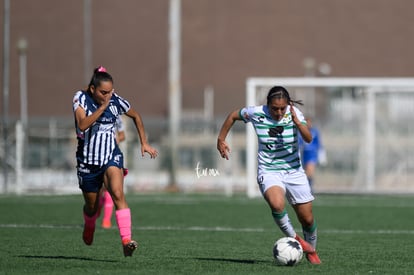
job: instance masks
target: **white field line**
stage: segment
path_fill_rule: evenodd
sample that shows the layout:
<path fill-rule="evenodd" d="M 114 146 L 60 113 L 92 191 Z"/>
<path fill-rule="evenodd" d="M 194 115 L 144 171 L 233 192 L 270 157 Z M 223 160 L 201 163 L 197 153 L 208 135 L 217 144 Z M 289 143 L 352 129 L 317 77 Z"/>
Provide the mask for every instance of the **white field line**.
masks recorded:
<path fill-rule="evenodd" d="M 187 227 L 169 226 L 135 226 L 132 228 L 136 230 L 149 231 L 187 231 L 222 232 L 251 232 L 256 233 L 267 232 L 271 232 L 278 229 L 250 228 L 219 227 L 221 226 L 214 227 L 192 226 Z M 414 234 L 414 230 L 387 230 L 383 229 L 373 230 L 364 230 L 356 229 L 354 230 L 350 229 L 346 230 L 332 229 L 318 229 L 318 233 L 323 234 L 362 234 L 385 235 L 390 235 L 405 234 L 412 235 Z M 62 225 L 42 224 L 38 225 L 30 224 L 0 224 L 0 228 L 17 228 L 22 229 L 27 228 L 62 229 L 80 229 L 83 227 L 80 225 Z M 118 229 L 116 227 L 112 227 L 113 231 Z"/>

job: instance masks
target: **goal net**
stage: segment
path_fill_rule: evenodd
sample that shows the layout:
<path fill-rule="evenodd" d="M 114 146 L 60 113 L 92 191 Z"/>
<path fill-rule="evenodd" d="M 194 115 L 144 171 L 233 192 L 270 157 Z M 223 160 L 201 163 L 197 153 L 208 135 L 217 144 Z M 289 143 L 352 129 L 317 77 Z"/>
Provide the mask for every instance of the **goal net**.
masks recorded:
<path fill-rule="evenodd" d="M 340 78 L 300 77 L 298 78 L 249 78 L 247 82 L 246 99 L 247 106 L 260 105 L 266 104 L 266 94 L 272 86 L 283 86 L 287 88 L 293 100 L 303 100 L 304 106 L 298 106 L 305 116 L 312 117 L 313 125 L 319 128 L 327 162 L 317 167 L 314 180 L 314 192 L 397 193 L 414 192 L 414 126 L 412 122 L 414 111 L 414 78 Z M 251 124 L 246 131 L 246 158 L 247 196 L 252 197 L 260 195 L 256 182 L 257 162 L 257 138 Z"/>

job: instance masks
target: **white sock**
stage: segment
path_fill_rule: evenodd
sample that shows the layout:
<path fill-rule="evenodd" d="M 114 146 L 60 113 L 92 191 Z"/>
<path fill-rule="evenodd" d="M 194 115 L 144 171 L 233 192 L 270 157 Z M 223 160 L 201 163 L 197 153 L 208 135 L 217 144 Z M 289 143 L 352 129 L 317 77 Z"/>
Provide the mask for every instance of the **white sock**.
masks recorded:
<path fill-rule="evenodd" d="M 274 219 L 274 220 L 284 234 L 289 237 L 295 237 L 296 235 L 296 233 L 291 223 L 286 210 L 282 210 L 284 211 L 281 213 L 277 213 L 279 212 L 272 211 L 272 215 Z"/>
<path fill-rule="evenodd" d="M 317 226 L 315 221 L 312 226 L 307 228 L 304 227 L 302 228 L 304 236 L 305 241 L 312 245 L 313 248 L 316 249 L 317 239 Z"/>

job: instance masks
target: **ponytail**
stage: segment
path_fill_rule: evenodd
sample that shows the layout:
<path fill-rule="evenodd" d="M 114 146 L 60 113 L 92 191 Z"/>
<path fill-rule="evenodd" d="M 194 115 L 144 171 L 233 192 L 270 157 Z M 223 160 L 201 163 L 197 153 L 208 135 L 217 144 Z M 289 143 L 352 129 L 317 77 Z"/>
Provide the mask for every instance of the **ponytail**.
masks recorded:
<path fill-rule="evenodd" d="M 103 66 L 100 66 L 96 68 L 95 67 L 93 75 L 88 86 L 88 90 L 90 93 L 90 90 L 91 86 L 95 87 L 95 88 L 99 86 L 102 81 L 109 81 L 113 83 L 113 81 L 112 77 L 106 70 Z"/>

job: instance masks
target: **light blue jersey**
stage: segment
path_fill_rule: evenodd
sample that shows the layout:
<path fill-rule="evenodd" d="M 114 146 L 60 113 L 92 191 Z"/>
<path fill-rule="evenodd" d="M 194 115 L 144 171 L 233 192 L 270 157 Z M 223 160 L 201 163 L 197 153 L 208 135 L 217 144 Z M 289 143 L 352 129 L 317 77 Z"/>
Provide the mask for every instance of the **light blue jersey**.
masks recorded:
<path fill-rule="evenodd" d="M 286 112 L 281 120 L 277 121 L 274 120 L 269 113 L 267 105 L 242 108 L 240 112 L 240 116 L 243 121 L 252 123 L 256 132 L 258 139 L 258 171 L 266 172 L 289 171 L 302 169 L 300 159 L 298 141 L 298 135 L 300 135 L 297 128 L 292 119 L 289 105 L 288 104 Z M 306 125 L 305 119 L 301 111 L 297 108 L 293 107 L 299 120 Z"/>

